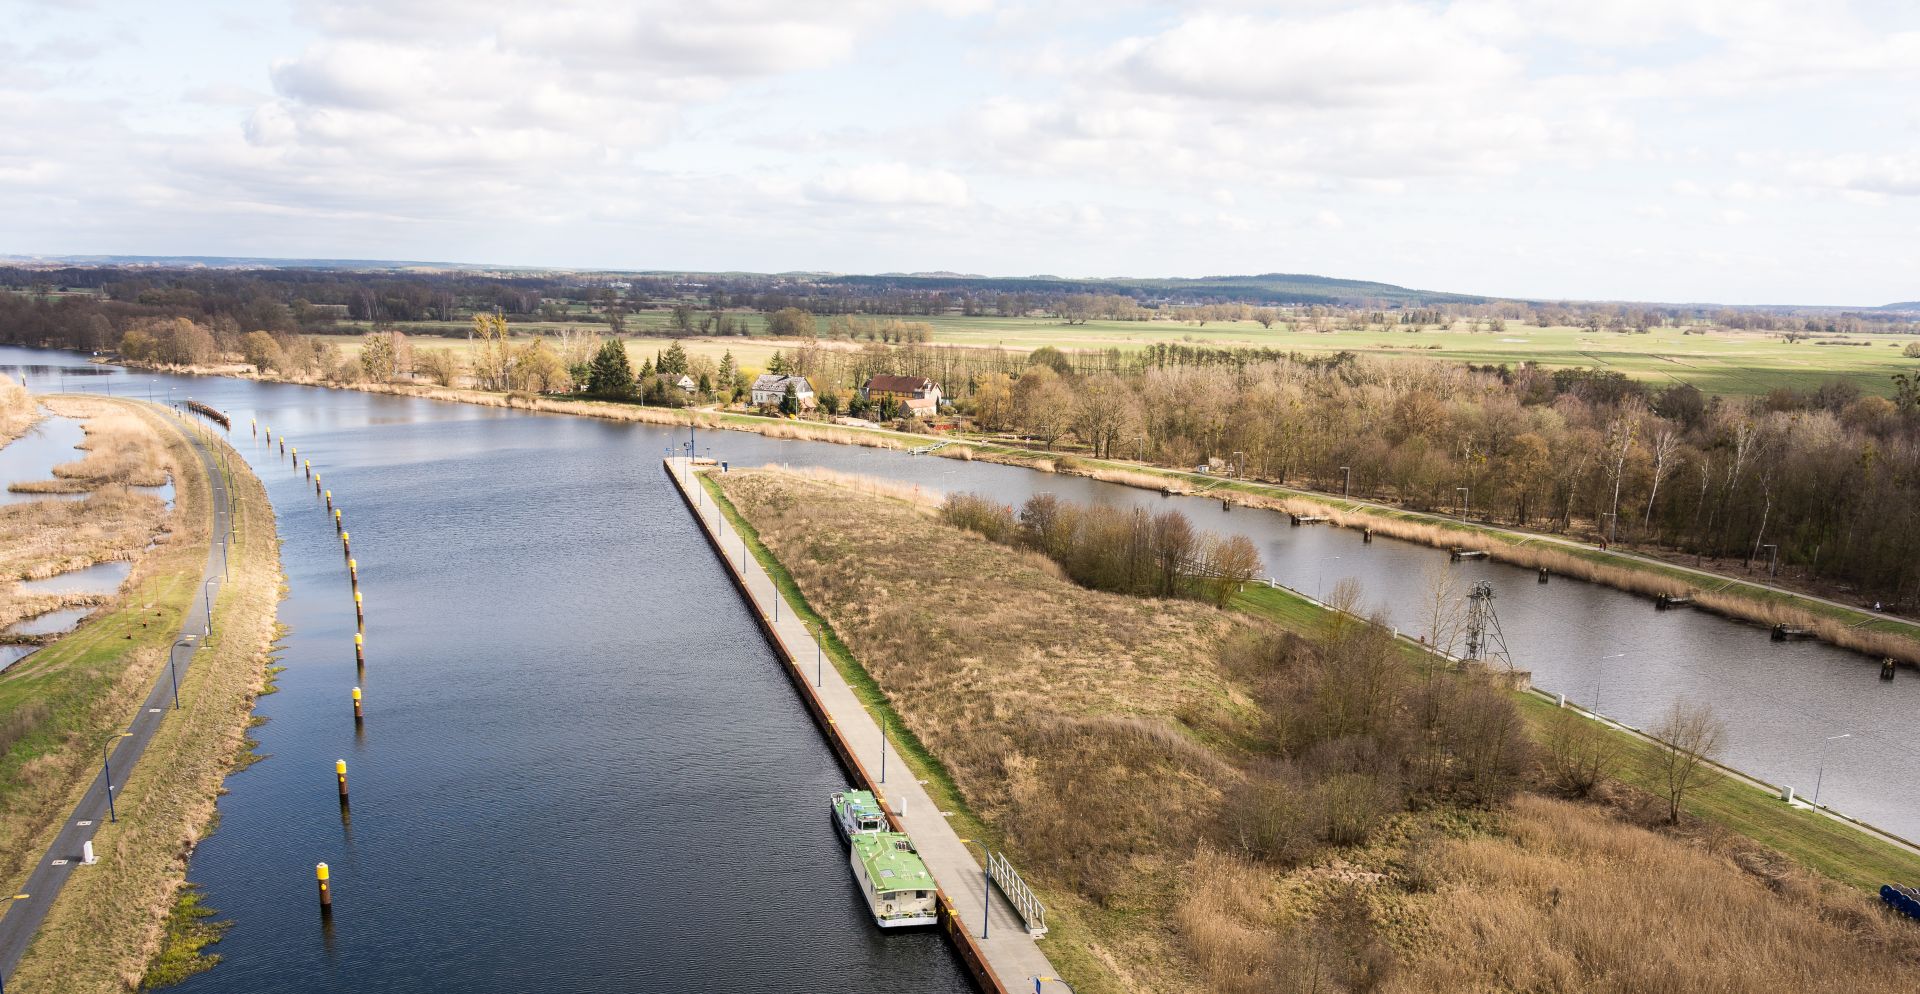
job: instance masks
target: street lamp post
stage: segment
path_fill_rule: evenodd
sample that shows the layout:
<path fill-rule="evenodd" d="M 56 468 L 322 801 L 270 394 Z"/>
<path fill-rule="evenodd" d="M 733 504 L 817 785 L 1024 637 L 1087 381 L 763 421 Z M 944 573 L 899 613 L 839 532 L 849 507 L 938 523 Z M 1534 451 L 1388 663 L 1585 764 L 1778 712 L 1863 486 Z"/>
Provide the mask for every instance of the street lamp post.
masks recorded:
<path fill-rule="evenodd" d="M 191 646 L 191 642 L 185 639 L 176 641 L 170 649 L 169 656 L 169 668 L 175 707 L 176 711 L 181 708 L 178 690 L 177 671 L 175 667 L 178 649 L 182 646 Z"/>
<path fill-rule="evenodd" d="M 1823 743 L 1820 756 L 1820 760 L 1816 778 L 1816 787 L 1813 798 L 1813 805 L 1817 808 L 1819 804 L 1819 797 L 1824 775 L 1824 765 L 1827 749 L 1834 741 L 1851 737 L 1851 733 L 1843 733 L 1843 734 L 1827 737 Z"/>
<path fill-rule="evenodd" d="M 1464 519 L 1468 517 L 1470 510 L 1470 487 L 1455 487 L 1456 491 L 1461 495 L 1461 517 Z"/>
<path fill-rule="evenodd" d="M 211 636 L 211 595 L 210 588 L 212 583 L 216 582 L 216 578 L 208 578 L 203 584 L 203 599 L 206 614 L 205 635 Z"/>
<path fill-rule="evenodd" d="M 110 764 L 110 755 L 113 747 L 120 738 L 130 737 L 132 732 L 124 732 L 103 744 L 103 773 L 105 784 L 106 799 L 109 806 L 110 822 L 117 823 L 117 814 L 114 802 L 113 785 Z"/>
<path fill-rule="evenodd" d="M 980 846 L 983 854 L 982 874 L 983 890 L 983 913 L 981 939 L 988 939 L 989 932 L 991 901 L 991 878 L 990 874 L 991 854 L 983 841 L 963 838 L 962 842 Z"/>
<path fill-rule="evenodd" d="M 1350 491 L 1351 469 L 1349 465 L 1340 467 L 1343 474 L 1343 497 L 1350 497 Z"/>
<path fill-rule="evenodd" d="M 1591 710 L 1594 715 L 1600 715 L 1599 707 L 1600 695 L 1604 678 L 1607 672 L 1606 667 L 1601 667 L 1595 673 L 1593 700 Z M 1600 662 L 1623 657 L 1627 654 L 1623 652 L 1598 658 Z"/>
<path fill-rule="evenodd" d="M 1768 550 L 1770 554 L 1769 571 L 1769 576 L 1777 576 L 1778 544 L 1766 544 L 1761 547 Z"/>

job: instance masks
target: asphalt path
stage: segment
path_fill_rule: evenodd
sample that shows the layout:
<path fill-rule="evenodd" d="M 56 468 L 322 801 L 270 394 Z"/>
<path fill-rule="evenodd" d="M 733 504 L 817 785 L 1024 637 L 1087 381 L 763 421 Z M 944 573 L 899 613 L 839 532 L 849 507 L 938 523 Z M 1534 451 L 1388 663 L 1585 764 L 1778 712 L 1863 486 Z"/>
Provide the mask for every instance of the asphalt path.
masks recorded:
<path fill-rule="evenodd" d="M 75 872 L 92 872 L 82 864 L 82 853 L 101 825 L 110 818 L 108 789 L 117 792 L 131 773 L 169 711 L 175 707 L 174 673 L 183 678 L 209 628 L 208 592 L 218 593 L 225 572 L 220 543 L 212 540 L 200 584 L 170 651 L 176 659 L 173 673 L 163 666 L 147 699 L 125 730 L 98 744 L 101 769 L 29 877 L 21 893 L 7 902 L 4 917 L 0 917 L 0 979 L 11 974 L 67 881 Z M 211 430 L 197 421 L 181 425 L 213 486 L 213 527 L 209 534 L 216 540 L 230 527 L 232 497 L 220 469 L 220 463 L 206 437 Z M 181 706 L 191 706 L 191 701 L 180 699 Z M 104 774 L 111 771 L 111 785 Z"/>

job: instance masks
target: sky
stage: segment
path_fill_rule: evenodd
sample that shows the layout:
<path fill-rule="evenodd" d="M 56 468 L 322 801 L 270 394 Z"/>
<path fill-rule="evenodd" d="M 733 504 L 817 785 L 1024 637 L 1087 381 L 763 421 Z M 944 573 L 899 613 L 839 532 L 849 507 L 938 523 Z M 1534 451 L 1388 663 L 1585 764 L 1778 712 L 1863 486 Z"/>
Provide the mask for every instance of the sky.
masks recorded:
<path fill-rule="evenodd" d="M 131 254 L 420 260 L 571 268 L 1164 276 L 1291 272 L 1377 280 L 1427 289 L 1534 298 L 1866 305 L 1920 299 L 1920 7 L 1909 2 L 1732 0 L 1180 3 L 966 0 L 623 0 L 280 0 L 147 2 L 0 0 L 0 255 Z"/>

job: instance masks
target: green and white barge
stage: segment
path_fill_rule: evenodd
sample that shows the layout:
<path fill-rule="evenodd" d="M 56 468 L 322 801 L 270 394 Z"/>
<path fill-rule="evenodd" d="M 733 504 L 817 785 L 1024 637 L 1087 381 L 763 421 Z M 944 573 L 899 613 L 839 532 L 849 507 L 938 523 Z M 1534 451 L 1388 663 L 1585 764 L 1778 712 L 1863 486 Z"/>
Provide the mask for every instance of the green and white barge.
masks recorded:
<path fill-rule="evenodd" d="M 937 924 L 936 883 L 906 834 L 893 832 L 854 833 L 850 838 L 851 847 L 850 865 L 857 883 L 868 902 L 877 924 L 885 930 Z"/>
<path fill-rule="evenodd" d="M 888 827 L 883 809 L 871 791 L 849 789 L 842 791 L 837 791 L 831 795 L 831 808 L 835 826 L 843 838 L 850 840 L 855 835 L 887 831 Z"/>

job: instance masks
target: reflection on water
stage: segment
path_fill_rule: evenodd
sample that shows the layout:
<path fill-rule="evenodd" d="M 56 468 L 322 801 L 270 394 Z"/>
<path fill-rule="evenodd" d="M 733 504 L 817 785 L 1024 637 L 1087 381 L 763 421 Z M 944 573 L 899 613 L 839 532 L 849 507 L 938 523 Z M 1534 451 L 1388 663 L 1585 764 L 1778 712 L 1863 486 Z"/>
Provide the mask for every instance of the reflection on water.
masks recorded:
<path fill-rule="evenodd" d="M 13 492 L 9 488 L 14 484 L 53 479 L 52 467 L 83 457 L 84 453 L 76 448 L 85 438 L 79 420 L 48 415 L 43 417 L 18 438 L 0 448 L 0 505 L 46 499 L 83 499 L 87 494 L 46 494 Z"/>
<path fill-rule="evenodd" d="M 70 631 L 94 609 L 90 607 L 77 607 L 49 612 L 17 622 L 5 629 L 5 634 L 31 636 L 64 633 Z"/>
<path fill-rule="evenodd" d="M 130 572 L 132 565 L 130 560 L 113 560 L 45 578 L 20 581 L 20 589 L 26 594 L 109 594 L 118 589 Z"/>

